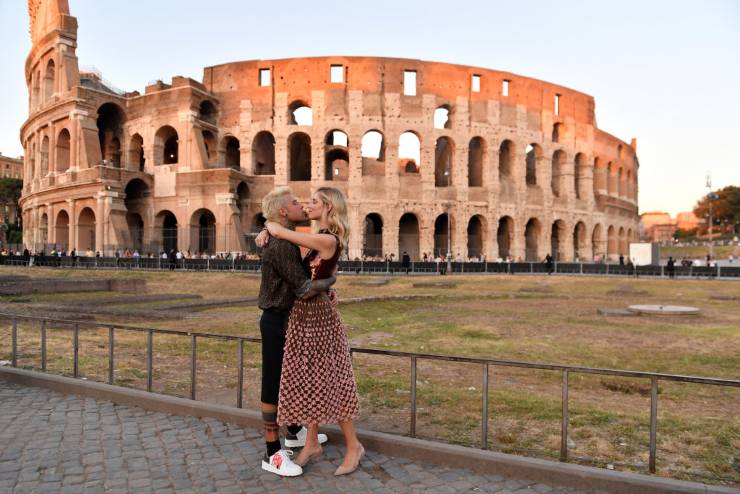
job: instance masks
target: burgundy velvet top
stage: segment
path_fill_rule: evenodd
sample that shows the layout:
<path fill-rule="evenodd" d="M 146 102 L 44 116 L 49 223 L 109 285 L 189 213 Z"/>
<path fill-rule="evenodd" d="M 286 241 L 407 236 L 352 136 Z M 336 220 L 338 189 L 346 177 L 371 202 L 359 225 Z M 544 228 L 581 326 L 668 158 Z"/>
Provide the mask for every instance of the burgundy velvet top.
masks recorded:
<path fill-rule="evenodd" d="M 338 237 L 327 230 L 321 230 L 317 233 L 330 234 L 334 236 L 337 244 L 334 255 L 329 259 L 321 259 L 318 254 L 318 251 L 310 250 L 303 261 L 306 266 L 310 271 L 312 280 L 317 280 L 329 278 L 333 275 L 339 258 L 341 253 L 342 247 Z"/>

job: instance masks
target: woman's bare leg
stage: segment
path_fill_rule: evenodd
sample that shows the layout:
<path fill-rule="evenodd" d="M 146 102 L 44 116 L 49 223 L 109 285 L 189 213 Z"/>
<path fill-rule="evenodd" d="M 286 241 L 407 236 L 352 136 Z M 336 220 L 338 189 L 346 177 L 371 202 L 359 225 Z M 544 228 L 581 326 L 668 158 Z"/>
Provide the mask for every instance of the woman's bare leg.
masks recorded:
<path fill-rule="evenodd" d="M 346 445 L 346 452 L 341 467 L 349 468 L 355 465 L 363 449 L 356 435 L 353 423 L 350 419 L 349 421 L 339 422 L 339 424 L 344 436 Z"/>
<path fill-rule="evenodd" d="M 322 449 L 318 440 L 318 424 L 311 424 L 307 426 L 307 436 L 305 445 L 294 461 L 299 465 L 304 465 L 311 457 L 321 453 Z"/>

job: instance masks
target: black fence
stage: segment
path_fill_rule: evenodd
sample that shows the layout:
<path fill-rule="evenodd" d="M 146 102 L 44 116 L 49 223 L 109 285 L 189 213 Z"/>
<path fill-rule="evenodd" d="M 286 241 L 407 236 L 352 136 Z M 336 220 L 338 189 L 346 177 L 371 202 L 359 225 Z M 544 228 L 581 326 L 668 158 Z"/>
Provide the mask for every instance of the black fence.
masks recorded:
<path fill-rule="evenodd" d="M 339 272 L 363 274 L 447 274 L 451 273 L 470 274 L 542 274 L 597 275 L 667 277 L 671 276 L 666 266 L 655 265 L 633 266 L 634 265 L 575 263 L 554 263 L 550 266 L 540 262 L 456 262 L 449 263 L 445 262 L 411 262 L 407 267 L 400 261 L 339 261 Z M 83 269 L 117 269 L 256 272 L 261 269 L 261 261 L 256 259 L 179 259 L 172 261 L 166 258 L 100 257 L 38 256 L 0 256 L 0 264 L 20 266 L 36 266 Z M 675 267 L 673 275 L 677 277 L 724 278 L 740 278 L 740 265 L 736 266 L 705 266 Z"/>

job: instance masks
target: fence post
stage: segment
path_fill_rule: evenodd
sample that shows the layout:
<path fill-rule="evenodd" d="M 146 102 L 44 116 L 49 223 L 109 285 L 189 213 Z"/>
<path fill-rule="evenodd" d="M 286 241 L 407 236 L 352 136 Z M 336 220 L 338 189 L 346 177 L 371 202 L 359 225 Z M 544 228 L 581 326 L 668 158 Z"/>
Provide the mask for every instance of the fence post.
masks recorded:
<path fill-rule="evenodd" d="M 410 436 L 415 438 L 416 426 L 416 390 L 417 368 L 417 356 L 411 356 L 411 381 L 410 396 L 411 400 L 410 409 Z"/>
<path fill-rule="evenodd" d="M 153 332 L 150 328 L 147 335 L 147 391 L 150 392 L 152 391 L 153 369 Z"/>
<path fill-rule="evenodd" d="M 237 408 L 243 408 L 243 380 L 244 372 L 243 374 L 244 358 L 244 346 L 243 348 L 244 341 L 241 337 L 238 340 L 238 381 L 237 404 Z"/>
<path fill-rule="evenodd" d="M 17 368 L 17 320 L 14 316 L 12 319 L 12 366 Z"/>
<path fill-rule="evenodd" d="M 46 335 L 46 320 L 42 320 L 41 325 L 41 364 L 42 372 L 46 372 L 47 364 L 47 358 Z"/>
<path fill-rule="evenodd" d="M 489 364 L 485 363 L 483 367 L 482 404 L 482 420 L 481 424 L 482 444 L 482 449 L 488 449 L 488 422 L 489 410 L 488 412 L 489 405 L 488 401 L 489 387 Z"/>
<path fill-rule="evenodd" d="M 562 412 L 561 435 L 560 461 L 567 461 L 567 457 L 568 453 L 567 448 L 569 415 L 568 404 L 568 380 L 569 372 L 566 368 L 563 372 L 562 383 Z"/>
<path fill-rule="evenodd" d="M 79 374 L 79 323 L 75 323 L 73 333 L 73 350 L 74 354 L 73 359 L 73 377 L 77 378 Z"/>
<path fill-rule="evenodd" d="M 108 366 L 108 384 L 114 385 L 114 327 L 109 327 L 108 341 L 109 345 Z"/>
<path fill-rule="evenodd" d="M 196 358 L 197 346 L 196 335 L 191 334 L 191 383 L 191 390 L 190 396 L 191 400 L 196 400 Z"/>
<path fill-rule="evenodd" d="M 649 457 L 649 473 L 656 473 L 656 453 L 657 447 L 656 443 L 657 429 L 657 391 L 658 393 L 657 376 L 651 376 L 651 401 L 650 422 Z"/>

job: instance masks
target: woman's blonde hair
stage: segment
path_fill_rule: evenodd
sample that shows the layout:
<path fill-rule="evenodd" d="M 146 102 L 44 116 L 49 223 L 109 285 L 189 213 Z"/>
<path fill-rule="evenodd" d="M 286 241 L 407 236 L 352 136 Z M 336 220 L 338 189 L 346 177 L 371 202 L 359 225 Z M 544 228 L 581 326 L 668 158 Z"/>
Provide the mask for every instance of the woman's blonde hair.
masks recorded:
<path fill-rule="evenodd" d="M 322 187 L 317 189 L 316 193 L 324 204 L 332 207 L 327 215 L 328 225 L 328 230 L 339 237 L 343 253 L 347 251 L 347 247 L 350 231 L 347 207 L 345 199 L 341 191 L 335 188 L 329 187 Z"/>

